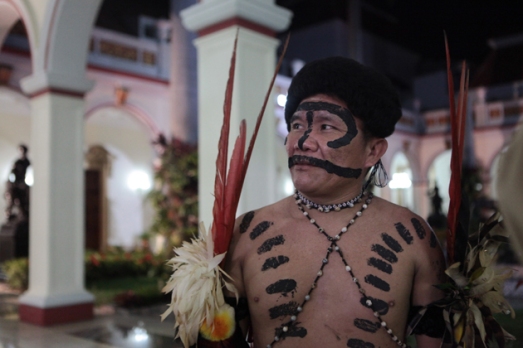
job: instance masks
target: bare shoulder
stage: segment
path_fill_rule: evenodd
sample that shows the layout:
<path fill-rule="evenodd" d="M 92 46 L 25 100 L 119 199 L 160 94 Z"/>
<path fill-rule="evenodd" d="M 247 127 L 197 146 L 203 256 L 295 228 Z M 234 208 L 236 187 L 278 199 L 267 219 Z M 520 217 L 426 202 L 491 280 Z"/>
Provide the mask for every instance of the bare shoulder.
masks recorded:
<path fill-rule="evenodd" d="M 414 248 L 407 248 L 412 251 L 411 255 L 417 269 L 424 267 L 423 263 L 437 263 L 444 267 L 444 259 L 440 244 L 434 232 L 424 219 L 410 210 L 406 208 L 377 197 L 375 197 L 372 204 L 375 210 L 376 220 L 383 229 L 388 230 L 393 230 L 395 235 L 400 237 L 401 242 Z"/>

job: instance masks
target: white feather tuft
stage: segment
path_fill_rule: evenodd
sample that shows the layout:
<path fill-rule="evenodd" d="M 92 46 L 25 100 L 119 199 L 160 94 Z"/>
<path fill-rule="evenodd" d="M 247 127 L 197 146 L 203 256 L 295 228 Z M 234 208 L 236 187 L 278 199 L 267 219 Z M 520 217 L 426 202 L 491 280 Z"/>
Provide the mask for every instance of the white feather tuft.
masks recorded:
<path fill-rule="evenodd" d="M 215 312 L 224 304 L 224 296 L 222 290 L 223 285 L 238 297 L 238 293 L 232 283 L 226 281 L 225 277 L 231 278 L 218 266 L 226 254 L 213 255 L 214 244 L 211 235 L 209 237 L 202 221 L 199 227 L 199 237 L 188 242 L 183 242 L 182 246 L 174 249 L 176 256 L 168 261 L 168 265 L 172 266 L 173 273 L 162 291 L 165 293 L 172 292 L 171 301 L 167 309 L 161 316 L 162 321 L 172 312 L 175 317 L 175 324 L 176 338 L 180 338 L 186 348 L 196 344 L 199 330 L 204 320 L 210 325 L 213 321 Z"/>

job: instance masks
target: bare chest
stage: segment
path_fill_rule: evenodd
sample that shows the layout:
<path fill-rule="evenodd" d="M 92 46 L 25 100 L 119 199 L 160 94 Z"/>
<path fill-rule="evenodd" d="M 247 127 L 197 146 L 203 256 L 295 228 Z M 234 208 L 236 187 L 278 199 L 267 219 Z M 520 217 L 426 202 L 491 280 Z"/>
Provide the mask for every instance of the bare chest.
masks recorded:
<path fill-rule="evenodd" d="M 412 284 L 413 269 L 409 256 L 404 252 L 399 239 L 385 232 L 369 231 L 355 224 L 337 240 L 330 240 L 309 222 L 279 223 L 267 219 L 258 222 L 249 229 L 249 238 L 244 238 L 243 243 L 250 243 L 250 251 L 243 261 L 243 279 L 250 309 L 256 340 L 264 346 L 288 326 L 286 337 L 307 338 L 307 342 L 324 343 L 327 337 L 335 342 L 343 341 L 345 347 L 350 339 L 378 342 L 384 340 L 388 344 L 390 340 L 373 312 L 378 312 L 381 317 L 389 321 L 396 330 L 403 331 L 409 304 L 410 289 Z M 325 230 L 328 235 L 333 236 L 340 233 L 342 225 L 337 227 L 327 223 Z"/>

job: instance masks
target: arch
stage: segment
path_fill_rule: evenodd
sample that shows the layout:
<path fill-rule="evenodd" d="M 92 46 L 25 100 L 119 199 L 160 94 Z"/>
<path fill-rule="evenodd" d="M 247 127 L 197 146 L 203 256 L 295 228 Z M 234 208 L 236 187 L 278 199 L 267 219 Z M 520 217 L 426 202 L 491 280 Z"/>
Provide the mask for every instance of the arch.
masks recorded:
<path fill-rule="evenodd" d="M 391 202 L 413 209 L 414 205 L 414 196 L 412 184 L 413 175 L 409 159 L 403 151 L 397 151 L 394 155 L 391 161 L 391 181 L 388 183 L 391 191 Z"/>
<path fill-rule="evenodd" d="M 0 0 L 0 13 L 2 13 L 1 20 L 11 15 L 4 14 L 12 11 L 16 12 L 17 18 L 10 24 L 13 25 L 16 21 L 16 19 L 21 19 L 26 29 L 28 37 L 30 49 L 31 54 L 34 53 L 36 45 L 37 39 L 37 33 L 35 30 L 35 26 L 37 29 L 37 23 L 34 11 L 31 6 L 28 0 Z M 4 37 L 2 37 L 2 33 L 0 31 L 0 47 L 3 43 Z"/>
<path fill-rule="evenodd" d="M 68 73 L 75 77 L 80 77 L 84 78 L 88 52 L 87 50 L 93 23 L 101 2 L 100 0 L 89 1 L 79 0 L 48 0 L 42 20 L 42 40 L 38 46 L 39 54 L 40 59 L 36 60 L 35 65 L 35 71 L 44 71 Z"/>
<path fill-rule="evenodd" d="M 127 103 L 122 105 L 115 105 L 114 102 L 104 102 L 89 109 L 86 113 L 84 117 L 86 121 L 94 114 L 98 112 L 103 109 L 108 108 L 117 109 L 130 114 L 144 126 L 146 127 L 150 134 L 151 138 L 156 139 L 160 131 L 159 129 L 153 120 L 145 111 L 131 103 Z"/>

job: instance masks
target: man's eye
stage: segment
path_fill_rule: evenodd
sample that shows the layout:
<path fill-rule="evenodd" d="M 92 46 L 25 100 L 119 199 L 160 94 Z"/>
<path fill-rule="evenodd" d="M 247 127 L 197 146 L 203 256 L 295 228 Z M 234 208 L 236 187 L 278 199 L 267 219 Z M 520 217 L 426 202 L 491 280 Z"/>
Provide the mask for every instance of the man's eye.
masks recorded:
<path fill-rule="evenodd" d="M 301 124 L 297 123 L 293 123 L 291 126 L 292 129 L 301 129 Z"/>
<path fill-rule="evenodd" d="M 331 125 L 327 124 L 322 124 L 321 127 L 322 130 L 328 130 L 333 129 L 335 128 Z"/>

